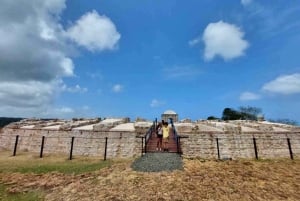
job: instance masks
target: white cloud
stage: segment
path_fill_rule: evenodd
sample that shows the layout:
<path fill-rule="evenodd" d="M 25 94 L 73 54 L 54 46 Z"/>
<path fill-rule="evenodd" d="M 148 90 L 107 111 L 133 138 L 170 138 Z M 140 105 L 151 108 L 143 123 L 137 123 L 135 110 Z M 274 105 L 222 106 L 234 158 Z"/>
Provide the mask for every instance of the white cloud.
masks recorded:
<path fill-rule="evenodd" d="M 114 91 L 112 92 L 118 93 L 124 90 L 123 89 L 124 87 L 122 85 L 118 84 L 114 85 L 112 89 Z"/>
<path fill-rule="evenodd" d="M 261 98 L 260 95 L 250 92 L 243 92 L 240 96 L 240 100 L 243 101 L 257 100 Z"/>
<path fill-rule="evenodd" d="M 154 108 L 155 107 L 159 107 L 165 105 L 165 102 L 164 101 L 160 101 L 156 99 L 153 99 L 150 104 L 150 106 Z"/>
<path fill-rule="evenodd" d="M 50 104 L 53 100 L 56 93 L 56 90 L 61 82 L 55 80 L 51 82 L 30 81 L 26 81 L 16 82 L 18 81 L 10 82 L 8 81 L 0 82 L 0 101 L 2 106 L 7 106 L 19 108 L 25 107 L 32 108 L 44 106 Z"/>
<path fill-rule="evenodd" d="M 91 51 L 96 51 L 111 50 L 115 49 L 119 40 L 121 36 L 117 31 L 116 27 L 112 21 L 108 17 L 104 16 L 100 16 L 95 10 L 84 15 L 71 27 L 67 31 L 67 36 L 69 37 L 79 45 L 84 47 Z"/>
<path fill-rule="evenodd" d="M 246 6 L 252 3 L 252 0 L 241 0 L 241 4 L 244 6 Z"/>
<path fill-rule="evenodd" d="M 191 47 L 196 45 L 202 41 L 202 38 L 200 37 L 198 37 L 189 41 L 189 46 L 191 46 Z"/>
<path fill-rule="evenodd" d="M 265 91 L 273 93 L 276 93 L 286 95 L 300 93 L 300 74 L 298 73 L 294 73 L 296 74 L 287 75 L 283 75 L 278 77 L 274 80 L 267 83 L 263 85 L 262 89 Z"/>
<path fill-rule="evenodd" d="M 164 78 L 169 79 L 190 79 L 195 78 L 198 74 L 199 76 L 200 72 L 199 69 L 191 67 L 192 66 L 175 66 L 171 68 L 164 68 L 163 71 Z"/>
<path fill-rule="evenodd" d="M 62 81 L 64 77 L 74 76 L 74 64 L 70 54 L 76 49 L 68 36 L 69 31 L 76 34 L 76 28 L 83 28 L 82 38 L 87 37 L 82 45 L 86 45 L 91 49 L 114 49 L 120 37 L 115 28 L 114 24 L 106 16 L 100 16 L 94 11 L 87 14 L 80 18 L 75 25 L 66 32 L 60 22 L 61 13 L 66 7 L 66 0 L 40 0 L 20 1 L 0 0 L 0 87 L 0 103 L 1 101 L 0 113 L 4 116 L 41 116 L 47 114 L 51 114 L 47 110 L 54 111 L 53 106 L 55 99 L 65 86 L 65 91 L 72 92 L 86 92 L 88 88 L 83 88 L 78 85 L 74 87 L 66 87 Z M 95 30 L 101 32 L 97 33 L 102 40 L 99 39 L 95 41 Z M 99 29 L 101 22 L 103 25 L 103 29 Z"/>
<path fill-rule="evenodd" d="M 203 40 L 205 45 L 205 49 L 204 58 L 207 60 L 212 60 L 215 56 L 219 56 L 226 60 L 236 58 L 244 55 L 244 51 L 248 48 L 249 45 L 247 41 L 243 39 L 244 35 L 240 28 L 232 24 L 221 21 L 214 23 L 210 23 L 205 29 L 203 35 Z"/>
<path fill-rule="evenodd" d="M 62 91 L 64 91 L 72 93 L 84 93 L 88 91 L 88 89 L 83 87 L 79 87 L 81 86 L 77 84 L 78 85 L 76 85 L 73 87 L 68 87 L 65 85 L 62 86 Z"/>
<path fill-rule="evenodd" d="M 74 64 L 68 54 L 69 46 L 63 35 L 64 31 L 59 22 L 59 17 L 65 6 L 65 0 L 50 0 L 46 1 L 33 0 L 29 1 L 1 1 L 0 12 L 0 87 L 0 100 L 1 104 L 0 113 L 4 116 L 33 116 L 40 115 L 47 107 L 53 103 L 61 87 L 63 77 L 74 75 Z"/>

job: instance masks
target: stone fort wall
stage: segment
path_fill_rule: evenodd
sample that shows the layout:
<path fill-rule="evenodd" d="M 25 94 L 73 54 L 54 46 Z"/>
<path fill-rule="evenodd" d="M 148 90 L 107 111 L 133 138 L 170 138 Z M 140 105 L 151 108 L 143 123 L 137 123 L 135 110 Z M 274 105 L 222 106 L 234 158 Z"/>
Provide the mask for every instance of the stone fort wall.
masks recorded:
<path fill-rule="evenodd" d="M 116 158 L 133 157 L 141 153 L 141 139 L 136 137 L 136 132 L 103 131 L 84 131 L 76 130 L 68 131 L 52 130 L 18 129 L 4 128 L 0 134 L 0 150 L 7 150 L 12 151 L 14 148 L 16 135 L 19 135 L 18 147 L 18 151 L 26 151 L 34 153 L 39 153 L 40 151 L 42 140 L 42 136 L 45 136 L 44 149 L 43 153 L 48 154 L 60 153 L 61 154 L 69 154 L 71 145 L 71 138 L 74 137 L 73 155 L 96 156 L 103 157 L 105 149 L 105 138 L 108 137 L 107 146 L 107 158 Z"/>
<path fill-rule="evenodd" d="M 211 133 L 181 133 L 185 138 L 181 138 L 181 145 L 183 156 L 190 158 L 202 158 L 217 159 L 218 157 L 217 138 L 218 140 L 219 150 L 219 154 L 221 159 L 228 158 L 234 159 L 243 158 L 255 158 L 255 152 L 253 138 L 255 138 L 257 150 L 258 158 L 290 158 L 290 153 L 287 138 L 289 138 L 294 158 L 300 158 L 300 133 L 270 133 L 266 134 L 260 133 L 245 134 L 227 133 Z"/>
<path fill-rule="evenodd" d="M 198 123 L 178 123 L 175 127 L 179 135 L 186 138 L 181 138 L 180 144 L 182 151 L 184 157 L 195 158 L 218 159 L 217 138 L 218 140 L 220 158 L 230 158 L 234 159 L 243 158 L 255 158 L 253 138 L 256 139 L 257 152 L 259 158 L 289 158 L 290 154 L 287 139 L 289 138 L 294 158 L 300 158 L 300 128 L 298 127 L 271 125 L 265 123 L 245 122 L 240 123 L 238 122 L 214 122 L 202 122 Z M 71 138 L 75 136 L 73 155 L 78 155 L 103 157 L 105 146 L 105 138 L 108 137 L 107 150 L 107 158 L 123 158 L 140 156 L 142 147 L 141 139 L 136 136 L 144 136 L 149 126 L 138 128 L 137 124 L 134 130 L 128 131 L 116 131 L 108 130 L 104 131 L 86 130 L 61 130 L 27 129 L 8 127 L 3 128 L 0 133 L 0 150 L 6 150 L 13 151 L 16 135 L 19 135 L 18 151 L 26 151 L 36 153 L 40 152 L 42 136 L 45 136 L 44 153 L 52 154 L 57 153 L 70 154 Z"/>

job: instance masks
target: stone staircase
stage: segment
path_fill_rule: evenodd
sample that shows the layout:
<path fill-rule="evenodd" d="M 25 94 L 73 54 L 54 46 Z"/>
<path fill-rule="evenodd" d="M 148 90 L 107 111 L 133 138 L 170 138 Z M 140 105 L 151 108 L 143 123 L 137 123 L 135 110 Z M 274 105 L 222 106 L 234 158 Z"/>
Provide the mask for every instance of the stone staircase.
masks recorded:
<path fill-rule="evenodd" d="M 146 147 L 146 151 L 149 152 L 163 152 L 163 150 L 161 151 L 157 150 L 157 143 L 158 139 L 156 134 L 157 133 L 153 132 L 150 137 Z M 174 133 L 171 127 L 170 129 L 170 133 L 168 147 L 169 147 L 168 152 L 175 153 L 177 153 L 177 144 L 175 139 L 174 138 Z"/>

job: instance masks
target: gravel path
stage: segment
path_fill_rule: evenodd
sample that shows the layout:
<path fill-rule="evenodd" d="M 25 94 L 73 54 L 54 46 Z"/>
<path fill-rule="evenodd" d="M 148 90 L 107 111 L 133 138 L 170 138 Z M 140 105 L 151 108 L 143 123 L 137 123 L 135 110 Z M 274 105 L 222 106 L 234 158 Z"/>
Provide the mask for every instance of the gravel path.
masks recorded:
<path fill-rule="evenodd" d="M 182 159 L 179 154 L 173 153 L 146 153 L 144 156 L 137 159 L 133 162 L 132 166 L 133 170 L 137 171 L 146 172 L 156 172 L 165 171 L 182 170 L 183 168 Z"/>

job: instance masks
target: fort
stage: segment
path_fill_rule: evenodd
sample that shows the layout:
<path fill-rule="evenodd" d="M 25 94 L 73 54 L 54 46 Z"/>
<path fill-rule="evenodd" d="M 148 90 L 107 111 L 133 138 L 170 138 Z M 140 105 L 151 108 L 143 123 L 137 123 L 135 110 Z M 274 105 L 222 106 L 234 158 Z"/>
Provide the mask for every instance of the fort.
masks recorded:
<path fill-rule="evenodd" d="M 144 152 L 155 151 L 149 144 L 155 134 L 154 129 L 156 125 L 156 121 L 151 121 L 139 118 L 131 122 L 129 118 L 96 118 L 94 119 L 51 120 L 29 119 L 25 119 L 18 122 L 12 123 L 3 128 L 0 133 L 0 150 L 7 150 L 12 151 L 16 145 L 16 138 L 18 138 L 17 150 L 35 153 L 39 153 L 41 149 L 41 142 L 43 141 L 43 152 L 46 154 L 60 153 L 69 154 L 71 143 L 74 142 L 73 155 L 89 156 L 103 156 L 104 151 L 108 158 L 118 158 L 135 157 Z M 173 150 L 189 158 L 222 159 L 228 158 L 232 159 L 245 158 L 300 158 L 300 127 L 264 121 L 236 120 L 232 121 L 210 120 L 202 120 L 192 121 L 188 119 L 180 120 L 176 119 L 173 123 L 172 138 L 174 137 L 176 148 Z M 169 112 L 162 114 L 162 119 L 166 120 L 168 114 L 178 117 L 174 111 Z"/>

